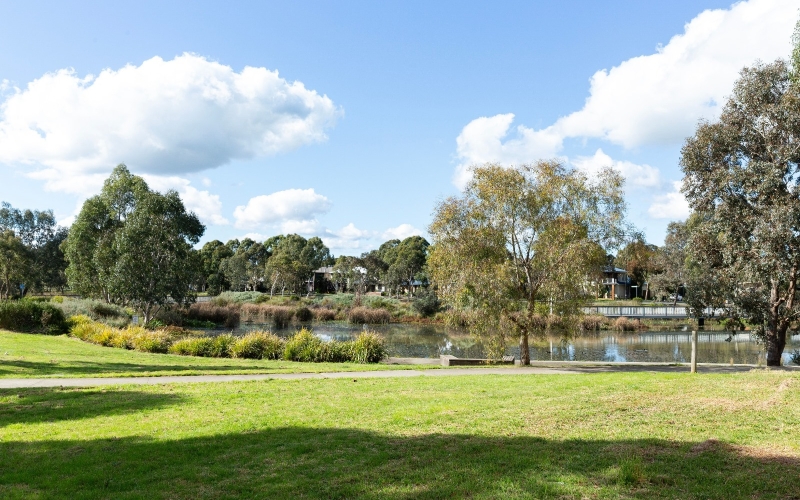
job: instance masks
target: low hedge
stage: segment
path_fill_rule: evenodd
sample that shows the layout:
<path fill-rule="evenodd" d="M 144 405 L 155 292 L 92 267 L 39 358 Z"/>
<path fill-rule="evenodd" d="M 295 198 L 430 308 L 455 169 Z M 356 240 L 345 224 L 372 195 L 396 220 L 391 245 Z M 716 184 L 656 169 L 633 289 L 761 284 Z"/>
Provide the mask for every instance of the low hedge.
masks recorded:
<path fill-rule="evenodd" d="M 57 307 L 47 302 L 40 302 L 23 299 L 23 300 L 0 302 L 0 328 L 23 333 L 35 333 L 55 335 L 67 333 L 69 328 L 64 313 Z"/>

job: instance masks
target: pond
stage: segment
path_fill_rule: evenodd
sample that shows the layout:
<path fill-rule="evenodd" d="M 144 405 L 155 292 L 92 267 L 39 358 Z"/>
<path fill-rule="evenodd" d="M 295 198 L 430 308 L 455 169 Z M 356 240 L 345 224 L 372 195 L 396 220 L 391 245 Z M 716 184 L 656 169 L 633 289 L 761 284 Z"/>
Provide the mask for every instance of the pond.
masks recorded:
<path fill-rule="evenodd" d="M 556 337 L 530 342 L 531 360 L 633 362 L 689 362 L 691 353 L 691 331 L 651 331 L 639 333 L 623 333 L 603 331 L 567 339 Z M 403 357 L 437 358 L 440 354 L 448 354 L 463 358 L 484 358 L 485 352 L 472 336 L 463 331 L 438 325 L 398 324 L 369 326 L 383 335 L 386 340 L 390 356 Z M 700 331 L 698 343 L 698 363 L 766 364 L 763 345 L 757 343 L 747 331 L 732 335 L 726 332 Z M 351 340 L 362 330 L 362 326 L 338 322 L 307 324 L 323 340 Z M 253 329 L 269 329 L 281 336 L 288 336 L 301 327 L 293 326 L 283 329 L 270 328 L 271 325 L 244 324 L 233 333 L 242 334 Z M 785 365 L 789 363 L 791 350 L 800 348 L 800 334 L 789 339 L 784 354 Z M 508 348 L 507 353 L 519 359 L 519 348 L 515 345 Z"/>

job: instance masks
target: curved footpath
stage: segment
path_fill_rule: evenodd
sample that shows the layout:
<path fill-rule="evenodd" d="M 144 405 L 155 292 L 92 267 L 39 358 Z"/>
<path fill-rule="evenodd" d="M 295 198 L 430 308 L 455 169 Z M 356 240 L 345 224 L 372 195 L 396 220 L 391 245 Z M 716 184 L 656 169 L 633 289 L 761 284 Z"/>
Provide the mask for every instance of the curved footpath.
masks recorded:
<path fill-rule="evenodd" d="M 551 362 L 535 364 L 529 367 L 497 367 L 453 368 L 418 370 L 394 370 L 351 372 L 273 374 L 215 375 L 135 377 L 59 378 L 36 378 L 0 379 L 0 389 L 71 387 L 87 387 L 117 385 L 150 385 L 180 383 L 192 383 L 273 380 L 323 379 L 361 379 L 374 378 L 429 377 L 479 375 L 532 375 L 555 374 L 559 375 L 620 372 L 688 373 L 689 366 L 661 363 L 601 363 L 579 362 Z M 698 364 L 698 371 L 702 373 L 734 373 L 755 370 L 779 370 L 800 373 L 800 367 L 777 367 L 767 368 L 751 365 Z"/>

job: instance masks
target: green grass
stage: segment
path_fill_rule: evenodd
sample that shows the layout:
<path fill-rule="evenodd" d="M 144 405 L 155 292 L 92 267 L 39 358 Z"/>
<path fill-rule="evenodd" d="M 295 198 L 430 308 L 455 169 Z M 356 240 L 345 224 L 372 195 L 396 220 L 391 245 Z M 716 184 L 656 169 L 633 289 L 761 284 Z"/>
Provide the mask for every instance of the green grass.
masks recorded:
<path fill-rule="evenodd" d="M 67 336 L 50 336 L 14 333 L 0 330 L 0 378 L 49 377 L 145 376 L 173 375 L 320 372 L 426 368 L 437 367 L 428 365 L 423 367 L 349 363 L 305 363 L 284 361 L 213 358 L 145 353 L 95 345 Z"/>
<path fill-rule="evenodd" d="M 311 380 L 167 385 L 94 389 L 37 389 L 0 391 L 0 498 L 136 499 L 331 498 L 405 499 L 418 498 L 677 498 L 681 499 L 800 498 L 800 378 L 797 374 L 764 371 L 733 375 L 708 375 L 633 373 L 529 376 L 494 375 L 403 379 Z"/>

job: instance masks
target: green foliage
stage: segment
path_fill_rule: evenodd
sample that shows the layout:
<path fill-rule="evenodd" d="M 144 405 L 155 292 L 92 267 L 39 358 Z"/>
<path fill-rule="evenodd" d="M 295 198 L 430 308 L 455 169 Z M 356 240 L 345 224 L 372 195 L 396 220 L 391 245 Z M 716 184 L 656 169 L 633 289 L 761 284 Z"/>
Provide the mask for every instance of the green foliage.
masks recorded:
<path fill-rule="evenodd" d="M 187 318 L 193 320 L 206 322 L 210 321 L 216 324 L 223 325 L 227 328 L 234 328 L 239 325 L 240 319 L 240 315 L 238 307 L 234 306 L 223 306 L 208 302 L 191 304 L 187 312 Z"/>
<path fill-rule="evenodd" d="M 530 364 L 528 342 L 530 335 L 541 334 L 535 327 L 536 303 L 545 302 L 562 316 L 578 314 L 580 304 L 595 292 L 589 285 L 592 276 L 597 276 L 605 263 L 605 249 L 617 247 L 631 231 L 625 220 L 625 205 L 622 188 L 624 180 L 619 173 L 610 168 L 602 170 L 592 181 L 583 172 L 569 168 L 556 161 L 541 161 L 513 168 L 490 164 L 472 168 L 472 177 L 462 196 L 449 198 L 437 206 L 429 231 L 434 240 L 428 261 L 428 270 L 443 300 L 453 308 L 470 309 L 479 313 L 471 315 L 470 331 L 482 339 L 490 352 L 502 352 L 508 336 L 518 336 L 523 364 Z"/>
<path fill-rule="evenodd" d="M 231 357 L 233 348 L 236 342 L 236 337 L 229 334 L 224 334 L 216 337 L 184 338 L 176 341 L 169 347 L 168 352 L 173 354 L 220 358 Z"/>
<path fill-rule="evenodd" d="M 210 329 L 216 327 L 216 323 L 210 321 L 204 320 L 190 319 L 188 318 L 183 320 L 184 326 L 191 328 L 201 328 Z"/>
<path fill-rule="evenodd" d="M 43 303 L 23 299 L 16 301 L 0 301 L 0 329 L 29 333 L 42 333 L 55 335 L 68 332 L 68 326 L 64 314 L 60 309 L 49 303 Z"/>
<path fill-rule="evenodd" d="M 307 329 L 303 328 L 286 341 L 284 353 L 284 359 L 290 361 L 313 362 L 317 362 L 321 361 L 321 349 L 323 341 Z"/>
<path fill-rule="evenodd" d="M 632 457 L 630 458 L 625 458 L 620 462 L 617 477 L 617 484 L 628 487 L 637 486 L 646 482 L 644 471 L 644 466 L 640 457 Z"/>
<path fill-rule="evenodd" d="M 130 318 L 125 309 L 119 306 L 92 299 L 62 298 L 60 302 L 55 300 L 51 301 L 55 306 L 62 310 L 66 317 L 70 317 L 80 315 L 88 316 L 92 319 L 119 326 L 123 326 L 129 322 Z"/>
<path fill-rule="evenodd" d="M 787 61 L 778 60 L 769 64 L 759 63 L 742 70 L 718 120 L 699 124 L 693 136 L 687 139 L 682 149 L 680 162 L 684 175 L 683 192 L 694 213 L 690 257 L 700 266 L 713 272 L 712 276 L 724 286 L 721 300 L 727 299 L 738 316 L 747 317 L 757 326 L 756 333 L 765 342 L 768 366 L 779 366 L 785 344 L 787 329 L 800 313 L 797 289 L 797 275 L 800 268 L 800 199 L 797 182 L 800 171 L 800 151 L 795 145 L 800 142 L 800 86 L 792 82 Z"/>
<path fill-rule="evenodd" d="M 742 321 L 738 318 L 731 317 L 727 317 L 722 320 L 720 324 L 727 331 L 740 331 L 745 329 L 745 326 Z"/>
<path fill-rule="evenodd" d="M 296 319 L 301 322 L 306 322 L 310 321 L 315 317 L 311 311 L 308 307 L 303 306 L 296 309 L 294 313 Z"/>
<path fill-rule="evenodd" d="M 388 351 L 382 337 L 374 331 L 362 331 L 352 343 L 350 349 L 350 360 L 359 363 L 377 363 L 388 357 Z"/>
<path fill-rule="evenodd" d="M 284 355 L 286 341 L 269 332 L 259 331 L 253 331 L 237 339 L 231 348 L 231 355 L 235 358 L 262 359 L 281 359 Z"/>
<path fill-rule="evenodd" d="M 440 301 L 435 291 L 429 288 L 425 288 L 419 292 L 413 301 L 412 306 L 421 316 L 425 317 L 434 316 L 440 307 Z"/>
<path fill-rule="evenodd" d="M 121 329 L 91 320 L 88 316 L 79 315 L 70 319 L 70 335 L 87 342 L 109 347 L 113 347 L 152 353 L 166 353 L 173 342 L 176 338 L 176 334 L 163 330 L 152 331 L 140 326 L 131 326 Z"/>
<path fill-rule="evenodd" d="M 212 300 L 213 302 L 221 305 L 234 304 L 255 303 L 266 295 L 260 292 L 254 291 L 237 292 L 233 291 L 227 291 L 220 294 Z"/>
<path fill-rule="evenodd" d="M 187 212 L 177 192 L 172 191 L 162 194 L 150 190 L 141 178 L 130 174 L 125 165 L 119 165 L 105 183 L 101 193 L 85 202 L 64 244 L 66 258 L 69 262 L 67 274 L 71 288 L 85 296 L 110 298 L 112 302 L 130 303 L 142 312 L 145 322 L 150 320 L 158 309 L 168 302 L 187 303 L 193 300 L 192 284 L 198 281 L 202 265 L 201 257 L 191 247 L 197 243 L 205 228 L 195 214 Z"/>

